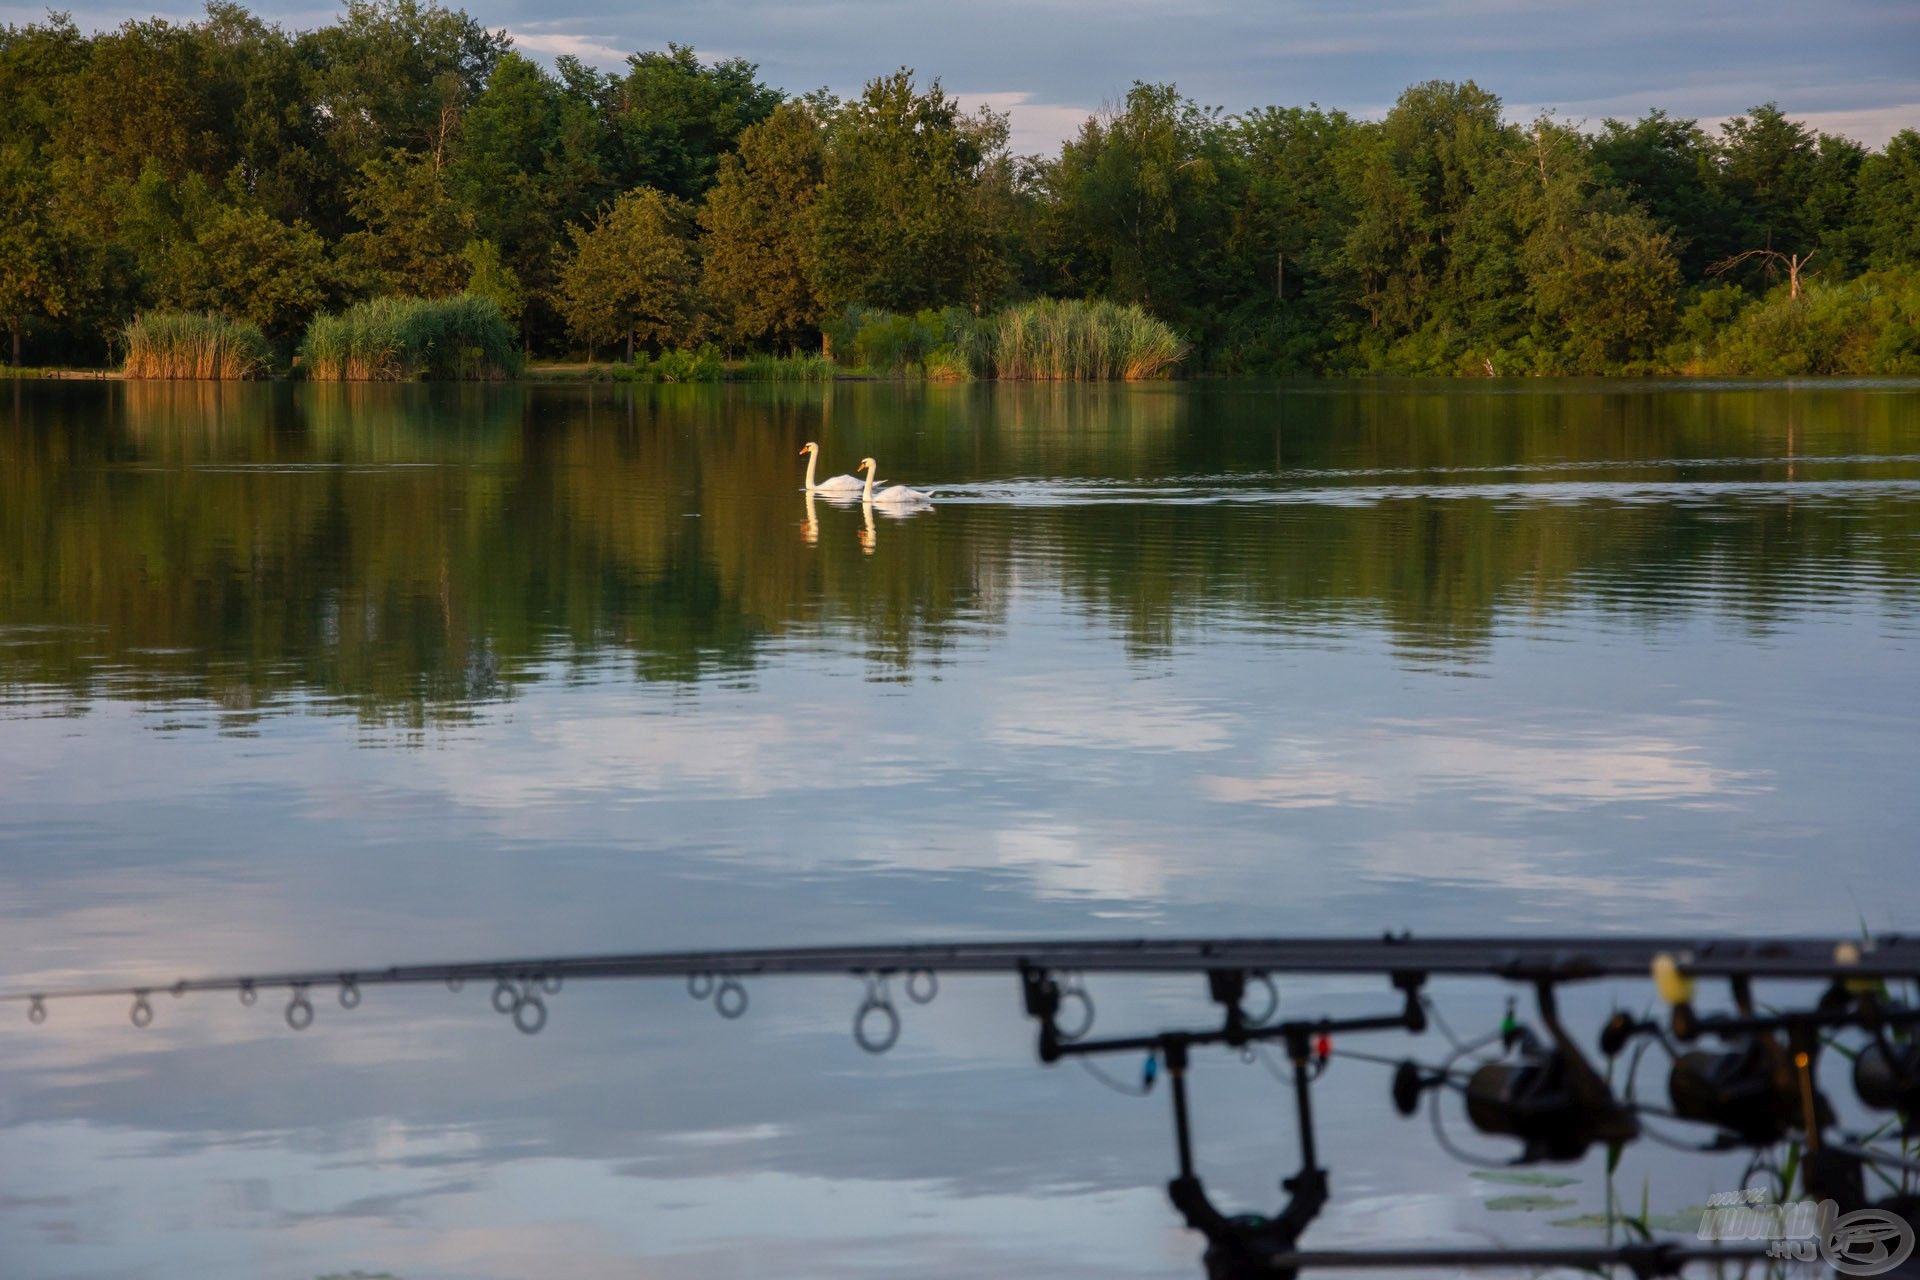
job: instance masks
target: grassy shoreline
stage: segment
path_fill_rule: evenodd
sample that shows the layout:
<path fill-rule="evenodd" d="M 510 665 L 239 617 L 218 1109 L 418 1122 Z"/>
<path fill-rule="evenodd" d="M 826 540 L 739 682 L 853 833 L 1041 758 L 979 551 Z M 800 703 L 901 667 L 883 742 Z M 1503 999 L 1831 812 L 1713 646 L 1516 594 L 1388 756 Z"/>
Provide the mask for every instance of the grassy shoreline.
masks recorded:
<path fill-rule="evenodd" d="M 1196 385 L 1285 382 L 1340 384 L 1375 380 L 1461 386 L 1492 381 L 1513 382 L 1600 381 L 1619 384 L 1741 382 L 1768 384 L 1782 382 L 1913 381 L 1915 374 L 1722 374 L 1680 369 L 1654 372 L 1564 375 L 1522 374 L 1496 376 L 1423 373 L 1298 374 L 1279 377 L 1208 373 L 1157 379 L 1152 383 L 1083 383 L 1079 385 Z M 571 385 L 576 384 L 635 385 L 608 375 L 610 369 L 625 367 L 609 361 L 544 360 L 528 363 L 517 376 L 491 380 L 496 385 Z M 83 366 L 0 366 L 0 381 L 232 381 L 220 379 L 151 379 L 130 375 L 120 369 Z M 830 379 L 812 379 L 813 383 L 909 383 L 927 385 L 967 385 L 916 374 L 879 372 L 858 368 L 839 368 Z M 726 361 L 726 374 L 715 382 L 665 385 L 796 385 L 792 379 L 741 376 L 749 361 Z M 987 377 L 970 381 L 991 384 L 1060 386 L 1061 382 Z M 277 384 L 311 382 L 294 370 L 251 381 Z"/>

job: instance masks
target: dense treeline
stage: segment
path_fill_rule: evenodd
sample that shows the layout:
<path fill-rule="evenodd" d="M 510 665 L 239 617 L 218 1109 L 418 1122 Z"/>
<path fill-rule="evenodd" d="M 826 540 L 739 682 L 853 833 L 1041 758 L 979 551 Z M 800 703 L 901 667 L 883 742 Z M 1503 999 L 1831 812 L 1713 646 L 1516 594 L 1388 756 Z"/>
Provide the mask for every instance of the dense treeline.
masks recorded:
<path fill-rule="evenodd" d="M 1660 112 L 1587 131 L 1550 118 L 1509 124 L 1496 97 L 1469 82 L 1412 86 L 1380 122 L 1307 106 L 1227 114 L 1183 98 L 1172 85 L 1140 84 L 1050 157 L 1011 156 L 1005 117 L 973 111 L 904 70 L 872 81 L 856 99 L 783 95 L 740 59 L 703 63 L 685 46 L 635 55 L 615 74 L 564 57 L 548 72 L 467 15 L 414 0 L 353 0 L 335 25 L 293 34 L 224 2 L 190 25 L 155 19 L 88 36 L 64 16 L 0 31 L 0 316 L 17 362 L 101 360 L 132 317 L 155 308 L 220 314 L 252 325 L 288 354 L 316 315 L 387 295 L 491 298 L 530 351 L 676 349 L 712 340 L 735 351 L 813 348 L 850 312 L 987 311 L 1049 295 L 1138 304 L 1182 333 L 1201 367 L 1224 372 L 1920 372 L 1920 132 L 1902 131 L 1881 152 L 1807 129 L 1769 104 L 1712 133 Z"/>

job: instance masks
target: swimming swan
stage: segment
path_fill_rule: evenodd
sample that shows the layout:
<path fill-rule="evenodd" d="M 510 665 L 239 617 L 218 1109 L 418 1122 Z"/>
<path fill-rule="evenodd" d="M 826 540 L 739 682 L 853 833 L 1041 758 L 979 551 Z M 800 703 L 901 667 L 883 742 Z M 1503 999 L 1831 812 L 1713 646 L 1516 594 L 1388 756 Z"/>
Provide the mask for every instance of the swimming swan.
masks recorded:
<path fill-rule="evenodd" d="M 869 457 L 861 460 L 858 469 L 866 473 L 862 498 L 863 504 L 906 507 L 930 505 L 933 493 L 917 491 L 902 485 L 891 486 L 876 493 L 874 489 L 874 475 L 876 464 L 873 458 Z"/>
<path fill-rule="evenodd" d="M 815 479 L 815 469 L 820 447 L 814 442 L 807 442 L 799 452 L 808 457 L 805 479 L 805 490 L 810 493 L 817 492 L 825 494 L 851 494 L 862 490 L 862 481 L 855 476 L 844 474 L 829 478 L 816 484 Z"/>

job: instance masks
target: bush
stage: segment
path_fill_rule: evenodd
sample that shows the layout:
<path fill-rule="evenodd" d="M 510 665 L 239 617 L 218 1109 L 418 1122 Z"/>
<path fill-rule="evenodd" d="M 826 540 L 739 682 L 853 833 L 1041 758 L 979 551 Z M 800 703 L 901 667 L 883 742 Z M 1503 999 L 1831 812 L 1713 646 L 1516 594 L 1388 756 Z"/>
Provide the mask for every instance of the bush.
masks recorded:
<path fill-rule="evenodd" d="M 127 353 L 122 373 L 129 378 L 180 379 L 249 379 L 267 376 L 270 365 L 270 348 L 260 329 L 251 323 L 233 320 L 211 312 L 160 311 L 138 316 L 122 331 Z"/>
<path fill-rule="evenodd" d="M 605 378 L 612 381 L 646 384 L 665 383 L 700 383 L 720 381 L 725 371 L 719 350 L 708 343 L 694 351 L 668 351 L 652 358 L 638 353 L 631 364 L 615 364 L 606 367 Z"/>
<path fill-rule="evenodd" d="M 1816 375 L 1907 374 L 1920 372 L 1920 275 L 1882 270 L 1840 284 L 1806 281 L 1796 299 L 1785 284 L 1735 312 L 1723 290 L 1708 291 L 1681 318 L 1682 341 L 1689 349 L 1688 371 L 1779 376 Z"/>
<path fill-rule="evenodd" d="M 924 352 L 930 348 L 936 336 L 918 325 L 913 318 L 903 315 L 883 315 L 871 318 L 862 325 L 855 338 L 854 351 L 860 364 L 875 371 L 902 372 L 908 367 L 919 362 Z"/>
<path fill-rule="evenodd" d="M 982 361 L 982 324 L 963 308 L 927 309 L 908 315 L 849 306 L 841 315 L 822 325 L 835 351 L 852 356 L 852 364 L 878 373 L 905 374 L 917 369 L 926 375 L 951 379 L 971 377 Z M 938 354 L 939 374 L 928 372 L 928 363 Z"/>
<path fill-rule="evenodd" d="M 922 362 L 923 375 L 930 381 L 955 382 L 970 381 L 974 375 L 973 365 L 966 352 L 953 345 L 942 345 L 927 353 Z"/>
<path fill-rule="evenodd" d="M 362 302 L 340 313 L 318 315 L 310 324 L 299 349 L 307 378 L 318 381 L 488 380 L 512 376 L 519 371 L 519 356 L 514 332 L 493 300 L 466 293 L 442 300 L 387 296 Z"/>

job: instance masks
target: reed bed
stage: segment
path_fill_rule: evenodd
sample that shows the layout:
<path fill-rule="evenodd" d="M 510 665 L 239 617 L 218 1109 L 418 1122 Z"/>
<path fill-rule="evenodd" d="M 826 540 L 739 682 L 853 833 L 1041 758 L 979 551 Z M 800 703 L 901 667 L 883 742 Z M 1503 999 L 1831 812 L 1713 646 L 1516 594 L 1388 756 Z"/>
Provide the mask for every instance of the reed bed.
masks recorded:
<path fill-rule="evenodd" d="M 464 294 L 442 299 L 383 297 L 361 302 L 344 311 L 314 316 L 300 345 L 301 365 L 310 381 L 496 380 L 516 375 L 521 362 L 514 331 L 491 299 Z"/>
<path fill-rule="evenodd" d="M 880 374 L 915 374 L 935 381 L 964 381 L 980 375 L 1007 380 L 1144 380 L 1169 376 L 1187 355 L 1188 346 L 1171 327 L 1136 306 L 1100 301 L 1037 299 L 980 318 L 958 308 L 907 315 L 852 307 L 825 325 L 836 351 L 850 354 L 859 365 Z"/>
<path fill-rule="evenodd" d="M 818 354 L 785 356 L 754 356 L 743 361 L 729 372 L 730 379 L 736 381 L 773 382 L 818 382 L 831 381 L 837 376 L 838 368 L 832 360 Z"/>
<path fill-rule="evenodd" d="M 210 312 L 160 311 L 139 315 L 122 332 L 127 353 L 122 372 L 127 378 L 183 380 L 239 380 L 266 377 L 271 367 L 271 348 L 258 326 Z"/>
<path fill-rule="evenodd" d="M 1168 376 L 1189 350 L 1173 329 L 1137 306 L 1101 301 L 1038 299 L 1008 307 L 990 319 L 989 349 L 997 378 L 1015 380 L 1143 380 Z"/>

